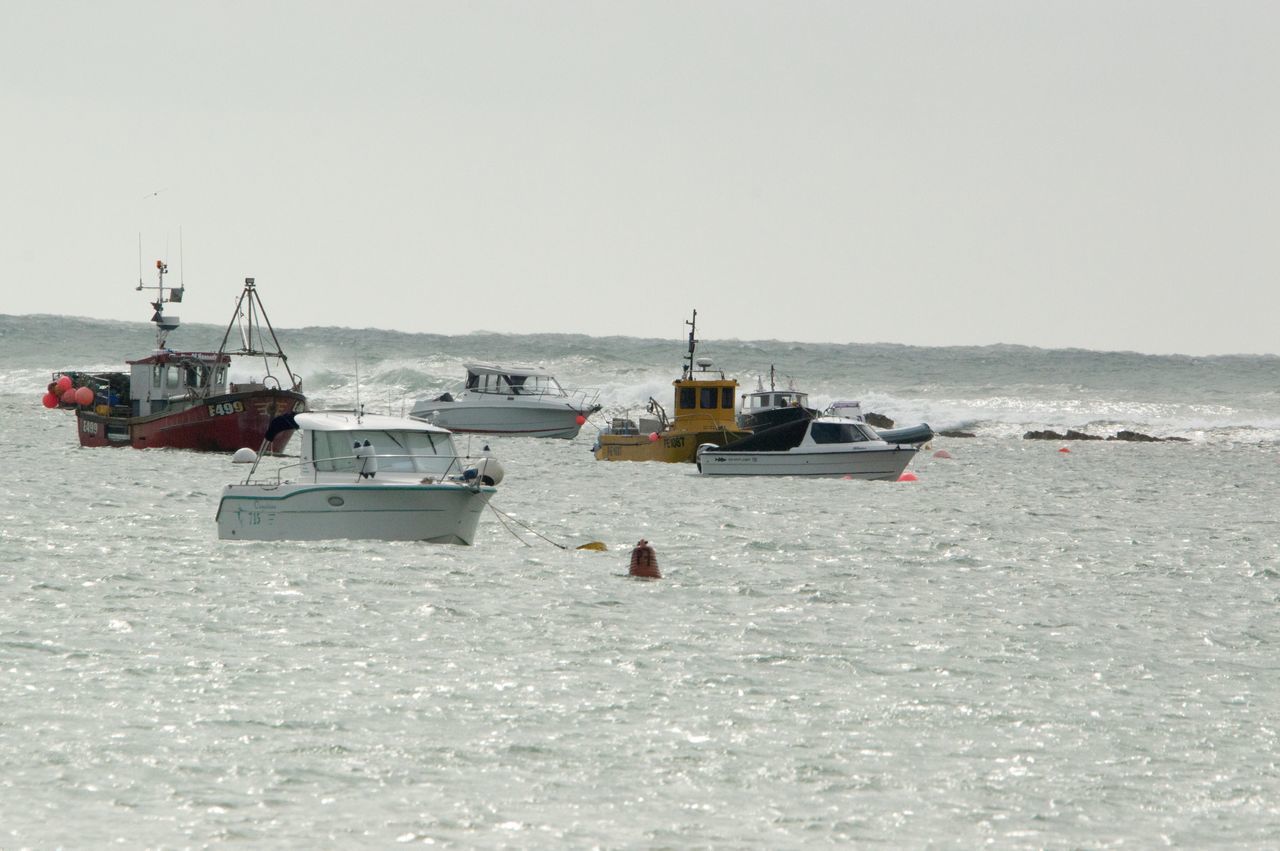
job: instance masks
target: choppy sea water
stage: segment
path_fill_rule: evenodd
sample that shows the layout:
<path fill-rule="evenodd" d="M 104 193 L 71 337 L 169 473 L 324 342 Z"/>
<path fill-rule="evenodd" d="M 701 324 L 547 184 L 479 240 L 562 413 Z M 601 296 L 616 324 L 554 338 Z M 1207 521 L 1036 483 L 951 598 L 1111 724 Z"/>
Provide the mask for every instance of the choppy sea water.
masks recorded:
<path fill-rule="evenodd" d="M 0 426 L 14 448 L 0 515 L 0 847 L 415 847 L 784 847 L 831 846 L 1060 848 L 1266 846 L 1280 833 L 1278 602 L 1280 598 L 1280 400 L 1276 358 L 1161 358 L 1119 353 L 709 342 L 703 348 L 746 384 L 772 361 L 821 401 L 851 397 L 900 420 L 973 430 L 974 439 L 938 439 L 952 459 L 919 456 L 916 483 L 698 478 L 691 466 L 594 462 L 589 428 L 576 440 L 490 439 L 508 473 L 494 504 L 552 539 L 515 538 L 490 513 L 473 548 L 360 542 L 250 543 L 217 541 L 213 518 L 220 488 L 240 472 L 224 457 L 178 451 L 80 450 L 69 412 L 43 410 L 38 397 L 52 369 L 113 365 L 148 349 L 146 326 L 0 316 Z M 453 338 L 307 328 L 280 334 L 318 403 L 351 404 L 356 391 L 351 350 L 359 351 L 361 400 L 389 407 L 452 382 L 467 358 L 546 362 L 566 384 L 598 386 L 610 410 L 669 396 L 683 341 L 472 335 Z M 1023 430 L 1048 427 L 1187 437 L 1187 443 L 1055 443 L 1021 440 Z M 626 578 L 628 550 L 642 536 L 654 543 L 664 580 Z M 573 549 L 591 539 L 608 543 L 607 553 Z M 197 326 L 183 347 L 205 348 Z"/>

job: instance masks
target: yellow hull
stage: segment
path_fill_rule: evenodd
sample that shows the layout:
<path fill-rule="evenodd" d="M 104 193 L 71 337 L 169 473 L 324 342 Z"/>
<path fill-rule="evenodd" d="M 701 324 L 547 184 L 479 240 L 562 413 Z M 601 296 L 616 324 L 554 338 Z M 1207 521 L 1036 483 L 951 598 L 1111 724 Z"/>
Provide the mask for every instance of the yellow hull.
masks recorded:
<path fill-rule="evenodd" d="M 751 432 L 730 428 L 704 431 L 671 431 L 660 433 L 657 440 L 650 440 L 648 435 L 620 435 L 602 434 L 594 454 L 597 460 L 618 461 L 656 461 L 674 463 L 694 462 L 698 445 L 705 443 L 722 445 L 746 436 Z"/>

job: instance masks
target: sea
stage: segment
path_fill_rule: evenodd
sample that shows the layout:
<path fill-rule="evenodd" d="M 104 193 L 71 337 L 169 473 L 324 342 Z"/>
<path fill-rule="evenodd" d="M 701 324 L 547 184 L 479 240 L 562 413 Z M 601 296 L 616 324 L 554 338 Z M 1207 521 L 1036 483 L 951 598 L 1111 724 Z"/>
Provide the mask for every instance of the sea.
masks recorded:
<path fill-rule="evenodd" d="M 501 458 L 506 475 L 488 512 L 471 547 L 360 541 L 222 542 L 213 523 L 221 488 L 244 474 L 225 454 L 79 447 L 73 413 L 40 405 L 52 373 L 67 369 L 117 369 L 155 346 L 147 323 L 0 315 L 0 434 L 12 451 L 0 498 L 0 849 L 32 848 L 959 848 L 1062 849 L 1275 847 L 1280 835 L 1280 357 L 1206 357 L 995 346 L 953 348 L 705 339 L 697 350 L 751 391 L 761 379 L 808 392 L 817 407 L 850 398 L 896 422 L 973 436 L 937 437 L 910 465 L 916 481 L 700 477 L 693 465 L 597 462 L 590 453 L 598 427 L 655 399 L 669 407 L 687 341 L 577 335 L 419 334 L 348 328 L 275 329 L 313 405 L 398 413 L 457 384 L 469 360 L 545 365 L 567 387 L 597 391 L 603 408 L 574 440 L 459 436 L 459 447 Z M 1174 441 L 1026 440 L 1024 433 L 1049 429 L 1109 437 L 1124 429 Z M 225 328 L 191 324 L 170 338 L 175 349 L 216 349 Z M 642 537 L 654 546 L 662 579 L 628 577 L 629 552 Z"/>

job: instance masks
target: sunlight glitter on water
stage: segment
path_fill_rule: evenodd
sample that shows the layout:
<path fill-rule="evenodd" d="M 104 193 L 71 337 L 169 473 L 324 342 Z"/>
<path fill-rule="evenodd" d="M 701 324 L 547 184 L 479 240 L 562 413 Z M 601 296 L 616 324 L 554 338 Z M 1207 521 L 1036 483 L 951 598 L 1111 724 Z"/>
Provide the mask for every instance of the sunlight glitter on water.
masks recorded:
<path fill-rule="evenodd" d="M 79 450 L 67 412 L 41 410 L 23 395 L 0 408 L 0 427 L 23 438 L 22 456 L 0 501 L 0 732 L 0 844 L 24 846 L 262 844 L 341 845 L 806 847 L 815 843 L 1089 848 L 1167 840 L 1183 847 L 1263 844 L 1280 829 L 1274 761 L 1280 489 L 1275 442 L 1217 439 L 1187 444 L 1079 443 L 1065 456 L 1054 445 L 987 430 L 974 440 L 939 440 L 955 457 L 916 459 L 917 483 L 699 478 L 690 466 L 595 463 L 587 432 L 574 441 L 492 440 L 508 471 L 494 504 L 568 549 L 510 533 L 488 515 L 472 548 L 339 541 L 276 544 L 219 542 L 212 522 L 220 488 L 238 474 L 225 457 L 166 451 Z M 628 551 L 641 536 L 654 543 L 665 579 L 653 583 L 626 577 Z M 598 539 L 606 553 L 572 549 Z"/>

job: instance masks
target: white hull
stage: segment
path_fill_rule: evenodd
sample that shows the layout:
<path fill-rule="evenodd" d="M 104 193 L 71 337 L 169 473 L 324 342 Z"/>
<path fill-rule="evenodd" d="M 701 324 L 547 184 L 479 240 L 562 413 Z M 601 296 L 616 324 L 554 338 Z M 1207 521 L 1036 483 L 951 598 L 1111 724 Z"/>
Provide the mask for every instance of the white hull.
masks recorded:
<path fill-rule="evenodd" d="M 862 479 L 898 479 L 917 452 L 907 445 L 849 450 L 825 451 L 809 451 L 798 449 L 784 451 L 740 452 L 724 452 L 715 447 L 708 447 L 700 450 L 697 457 L 699 470 L 703 475 L 742 475 L 835 476 Z"/>
<path fill-rule="evenodd" d="M 282 540 L 367 539 L 417 541 L 470 545 L 474 540 L 479 517 L 496 489 L 449 483 L 424 484 L 376 483 L 334 484 L 227 485 L 216 516 L 220 539 L 277 541 Z"/>
<path fill-rule="evenodd" d="M 409 415 L 457 433 L 471 433 L 572 439 L 578 435 L 581 427 L 577 421 L 579 416 L 585 416 L 589 411 L 579 410 L 562 401 L 510 400 L 503 398 L 472 401 L 465 398 L 453 402 L 433 401 L 417 403 Z"/>

